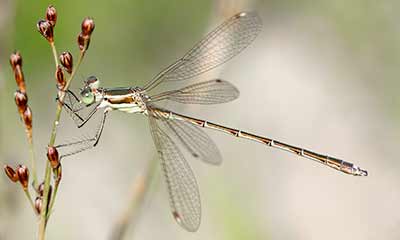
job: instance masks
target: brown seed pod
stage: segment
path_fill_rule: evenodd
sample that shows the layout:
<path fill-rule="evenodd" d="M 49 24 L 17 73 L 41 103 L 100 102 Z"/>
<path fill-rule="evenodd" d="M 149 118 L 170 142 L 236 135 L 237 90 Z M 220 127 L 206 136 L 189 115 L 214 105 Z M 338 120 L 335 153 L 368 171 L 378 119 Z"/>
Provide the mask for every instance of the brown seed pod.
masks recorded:
<path fill-rule="evenodd" d="M 40 214 L 42 209 L 42 203 L 43 205 L 42 197 L 36 197 L 34 205 L 35 205 L 35 208 L 37 212 L 37 214 Z"/>
<path fill-rule="evenodd" d="M 14 170 L 13 168 L 8 165 L 5 165 L 4 168 L 5 173 L 12 182 L 16 182 L 20 179 L 18 179 L 18 175 Z"/>
<path fill-rule="evenodd" d="M 10 59 L 10 65 L 13 67 L 11 68 L 15 69 L 17 65 L 18 66 L 22 67 L 22 58 L 19 52 L 15 52 L 11 54 Z"/>
<path fill-rule="evenodd" d="M 88 36 L 84 36 L 81 32 L 78 36 L 77 41 L 79 48 L 82 51 L 86 51 L 88 49 L 90 41 L 90 37 Z"/>
<path fill-rule="evenodd" d="M 55 169 L 60 165 L 59 156 L 59 154 L 56 148 L 57 147 L 51 146 L 53 147 L 48 147 L 47 152 L 47 157 L 50 163 L 52 168 Z"/>
<path fill-rule="evenodd" d="M 47 8 L 46 13 L 46 19 L 52 26 L 53 28 L 56 24 L 57 18 L 57 12 L 55 7 L 51 5 L 50 4 Z"/>
<path fill-rule="evenodd" d="M 28 187 L 29 179 L 29 171 L 27 167 L 23 165 L 18 165 L 17 169 L 17 173 L 19 181 L 24 189 L 25 191 Z"/>
<path fill-rule="evenodd" d="M 59 183 L 61 181 L 62 177 L 62 166 L 60 163 L 57 168 L 53 168 L 54 181 L 57 183 Z"/>
<path fill-rule="evenodd" d="M 57 84 L 58 89 L 61 90 L 65 87 L 66 83 L 65 75 L 61 66 L 59 65 L 58 64 L 55 75 L 56 76 Z"/>
<path fill-rule="evenodd" d="M 27 129 L 30 130 L 32 129 L 32 114 L 31 110 L 29 106 L 28 105 L 23 113 L 22 118 Z"/>
<path fill-rule="evenodd" d="M 93 19 L 89 17 L 86 17 L 82 22 L 81 27 L 83 37 L 84 36 L 90 37 L 95 27 L 95 24 Z"/>
<path fill-rule="evenodd" d="M 38 30 L 44 38 L 46 38 L 49 42 L 53 42 L 54 40 L 54 33 L 53 26 L 49 21 L 45 20 L 39 20 L 37 24 L 37 28 Z"/>
<path fill-rule="evenodd" d="M 24 77 L 21 66 L 17 64 L 14 70 L 14 76 L 18 87 L 20 91 L 25 93 L 26 92 L 26 88 L 25 84 Z"/>
<path fill-rule="evenodd" d="M 61 63 L 68 73 L 72 74 L 73 64 L 73 58 L 71 53 L 69 52 L 63 52 L 60 56 L 59 58 Z"/>
<path fill-rule="evenodd" d="M 18 108 L 19 113 L 22 115 L 26 109 L 27 108 L 27 104 L 28 100 L 26 93 L 20 92 L 22 91 L 17 90 L 14 95 L 15 97 L 15 102 Z"/>
<path fill-rule="evenodd" d="M 44 182 L 43 182 L 38 186 L 37 193 L 41 198 L 43 196 L 44 188 Z"/>

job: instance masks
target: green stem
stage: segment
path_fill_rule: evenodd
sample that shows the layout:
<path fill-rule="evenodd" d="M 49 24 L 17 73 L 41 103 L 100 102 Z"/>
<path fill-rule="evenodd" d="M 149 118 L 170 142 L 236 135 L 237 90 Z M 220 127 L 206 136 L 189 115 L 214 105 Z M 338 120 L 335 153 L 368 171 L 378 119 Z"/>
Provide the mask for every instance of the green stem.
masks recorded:
<path fill-rule="evenodd" d="M 55 186 L 50 202 L 49 208 L 47 212 L 49 213 L 47 213 L 47 217 L 48 219 L 52 212 L 52 211 L 55 201 L 57 194 L 59 188 L 60 180 L 56 180 L 55 182 Z"/>
<path fill-rule="evenodd" d="M 54 42 L 51 42 L 50 44 L 52 49 L 54 60 L 56 67 L 57 68 L 59 64 L 58 61 L 58 56 L 56 48 Z"/>
<path fill-rule="evenodd" d="M 156 171 L 158 164 L 158 158 L 154 157 L 148 164 L 145 171 L 138 176 L 135 180 L 133 184 L 132 191 L 128 206 L 122 213 L 117 220 L 112 230 L 110 240 L 122 240 L 129 226 L 133 229 L 140 212 L 140 209 L 143 205 L 146 194 L 149 192 L 151 183 L 152 183 L 156 175 Z"/>
<path fill-rule="evenodd" d="M 55 140 L 56 140 L 57 128 L 60 120 L 62 109 L 62 103 L 64 99 L 65 95 L 65 91 L 68 90 L 69 86 L 77 71 L 80 65 L 85 54 L 85 52 L 81 51 L 77 64 L 66 83 L 65 87 L 63 92 L 62 90 L 60 96 L 60 101 L 58 102 L 55 116 L 55 120 L 54 120 L 49 143 L 49 146 L 54 146 Z M 50 185 L 51 175 L 51 167 L 49 162 L 47 160 L 46 165 L 44 185 L 43 202 L 43 206 L 48 206 L 48 198 Z M 48 208 L 44 208 L 41 212 L 39 227 L 39 240 L 45 240 L 45 233 L 47 221 L 48 212 Z"/>
<path fill-rule="evenodd" d="M 30 154 L 31 160 L 31 172 L 33 180 L 33 184 L 32 184 L 35 189 L 37 189 L 37 178 L 36 165 L 35 156 L 33 140 L 32 134 L 32 130 L 27 130 L 28 143 L 29 147 Z"/>
<path fill-rule="evenodd" d="M 29 201 L 32 208 L 35 214 L 36 213 L 37 213 L 36 209 L 30 194 L 28 189 L 24 189 L 24 192 L 28 200 Z"/>

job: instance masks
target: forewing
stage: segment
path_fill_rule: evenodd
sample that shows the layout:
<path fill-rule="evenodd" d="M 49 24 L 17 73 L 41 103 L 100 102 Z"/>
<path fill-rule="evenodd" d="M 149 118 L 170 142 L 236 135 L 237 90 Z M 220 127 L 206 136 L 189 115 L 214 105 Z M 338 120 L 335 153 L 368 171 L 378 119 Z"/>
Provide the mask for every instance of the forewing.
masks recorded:
<path fill-rule="evenodd" d="M 158 125 L 155 118 L 149 115 L 151 132 L 158 152 L 161 159 L 161 163 L 167 185 L 172 213 L 176 221 L 186 230 L 192 232 L 197 231 L 201 220 L 201 205 L 199 192 L 195 177 L 189 165 L 180 151 L 174 142 Z"/>
<path fill-rule="evenodd" d="M 226 81 L 218 79 L 212 80 L 198 83 L 176 90 L 159 94 L 150 98 L 153 102 L 167 99 L 173 101 L 186 104 L 217 104 L 229 102 L 234 100 L 239 97 L 239 92 L 237 88 L 230 83 Z"/>
<path fill-rule="evenodd" d="M 205 38 L 198 43 L 187 53 L 180 59 L 157 75 L 152 81 L 143 88 L 146 90 L 150 90 L 157 86 L 160 82 L 177 81 L 191 78 L 214 68 L 227 61 L 238 54 L 250 44 L 256 37 L 260 31 L 262 23 L 257 14 L 252 12 L 243 12 L 235 15 L 229 19 L 207 35 Z"/>

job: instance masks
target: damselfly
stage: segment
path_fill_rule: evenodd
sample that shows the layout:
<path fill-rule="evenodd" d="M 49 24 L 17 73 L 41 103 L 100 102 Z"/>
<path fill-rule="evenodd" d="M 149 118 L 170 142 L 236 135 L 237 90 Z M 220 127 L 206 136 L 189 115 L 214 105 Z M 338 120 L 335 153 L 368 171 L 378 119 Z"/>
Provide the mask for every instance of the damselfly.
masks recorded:
<path fill-rule="evenodd" d="M 108 88 L 100 88 L 97 77 L 90 77 L 84 82 L 84 86 L 79 95 L 70 91 L 66 92 L 64 107 L 70 114 L 79 127 L 84 125 L 98 110 L 103 109 L 102 119 L 95 136 L 72 143 L 60 145 L 57 147 L 78 146 L 75 150 L 66 155 L 71 155 L 95 146 L 98 142 L 102 133 L 107 113 L 113 110 L 117 110 L 129 113 L 138 113 L 148 117 L 151 133 L 160 158 L 168 190 L 172 213 L 177 222 L 185 229 L 189 231 L 196 231 L 199 227 L 201 216 L 201 208 L 199 190 L 193 173 L 178 145 L 194 157 L 211 164 L 218 165 L 222 160 L 220 153 L 211 139 L 205 134 L 201 128 L 207 128 L 221 131 L 236 137 L 248 139 L 316 161 L 334 169 L 355 176 L 367 176 L 367 171 L 363 170 L 351 163 L 332 157 L 314 152 L 265 137 L 187 116 L 159 107 L 157 103 L 166 100 L 187 104 L 217 104 L 231 101 L 239 97 L 239 92 L 233 85 L 226 81 L 218 79 L 197 83 L 175 90 L 154 94 L 148 94 L 162 83 L 186 80 L 201 74 L 227 61 L 245 49 L 256 37 L 261 29 L 261 21 L 257 14 L 249 12 L 243 12 L 233 16 L 210 33 L 181 58 L 154 77 L 145 87 Z M 91 109 L 86 116 L 82 116 L 82 109 Z"/>

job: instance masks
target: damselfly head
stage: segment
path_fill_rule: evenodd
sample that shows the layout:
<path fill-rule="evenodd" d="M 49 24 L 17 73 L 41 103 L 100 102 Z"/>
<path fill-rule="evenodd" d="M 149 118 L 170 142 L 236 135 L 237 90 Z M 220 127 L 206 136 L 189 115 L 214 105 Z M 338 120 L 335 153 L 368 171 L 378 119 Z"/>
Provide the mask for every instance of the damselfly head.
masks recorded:
<path fill-rule="evenodd" d="M 84 82 L 85 87 L 88 87 L 93 90 L 97 89 L 99 86 L 100 81 L 98 79 L 96 76 L 89 76 Z"/>
<path fill-rule="evenodd" d="M 84 103 L 88 106 L 94 103 L 96 98 L 95 99 L 95 95 L 92 90 L 90 86 L 85 86 L 81 91 L 80 93 L 83 104 Z"/>

